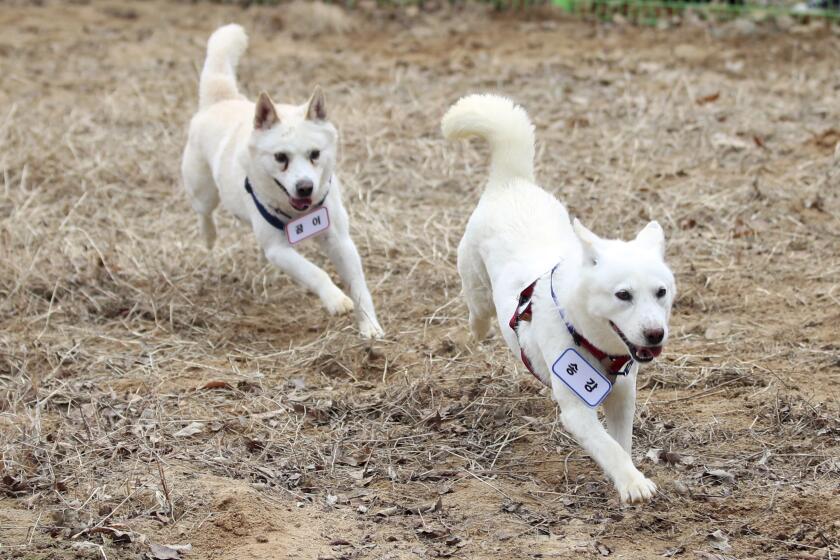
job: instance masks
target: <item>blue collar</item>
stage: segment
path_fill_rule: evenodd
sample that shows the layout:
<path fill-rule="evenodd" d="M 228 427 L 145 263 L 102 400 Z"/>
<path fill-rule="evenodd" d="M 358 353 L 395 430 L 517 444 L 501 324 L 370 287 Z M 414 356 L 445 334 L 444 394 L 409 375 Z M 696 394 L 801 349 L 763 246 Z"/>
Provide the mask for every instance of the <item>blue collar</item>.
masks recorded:
<path fill-rule="evenodd" d="M 562 307 L 559 305 L 553 285 L 553 276 L 560 264 L 560 262 L 551 269 L 549 280 L 551 295 L 557 309 L 576 345 L 584 348 L 588 351 L 605 366 L 610 373 L 617 375 L 627 375 L 634 362 L 630 355 L 610 355 L 597 347 L 577 331 L 569 321 Z"/>
<path fill-rule="evenodd" d="M 279 210 L 275 210 L 287 219 L 286 223 L 276 215 L 269 211 L 258 199 L 253 189 L 249 180 L 246 175 L 244 187 L 250 195 L 260 215 L 271 225 L 280 231 L 284 231 L 287 223 L 295 219 Z M 310 209 L 314 209 L 323 205 L 329 193 L 329 189 L 327 193 L 321 201 L 310 208 Z"/>

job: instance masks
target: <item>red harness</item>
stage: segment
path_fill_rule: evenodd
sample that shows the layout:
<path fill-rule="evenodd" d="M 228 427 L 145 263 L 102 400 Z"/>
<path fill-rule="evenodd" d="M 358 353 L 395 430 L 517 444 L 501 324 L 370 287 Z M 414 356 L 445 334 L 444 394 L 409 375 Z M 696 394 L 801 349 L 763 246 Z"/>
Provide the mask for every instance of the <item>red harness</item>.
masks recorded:
<path fill-rule="evenodd" d="M 532 314 L 532 298 L 535 287 L 537 281 L 535 280 L 521 292 L 517 306 L 512 317 L 509 322 L 509 325 L 516 335 L 518 340 L 518 327 L 521 321 L 531 322 Z M 530 361 L 527 357 L 520 343 L 520 348 L 521 360 L 530 373 L 545 384 L 545 382 L 537 375 L 532 366 Z"/>
<path fill-rule="evenodd" d="M 574 329 L 572 325 L 565 319 L 565 315 L 561 312 L 565 323 L 576 345 L 582 347 L 595 357 L 608 372 L 615 375 L 626 375 L 629 371 L 628 362 L 633 361 L 630 355 L 611 355 L 603 351 L 594 345 Z M 530 322 L 532 318 L 532 304 L 533 294 L 537 281 L 535 280 L 520 293 L 518 304 L 508 324 L 518 338 L 518 327 L 521 322 Z M 542 382 L 547 385 L 535 371 L 520 343 L 520 350 L 521 360 L 530 373 Z"/>

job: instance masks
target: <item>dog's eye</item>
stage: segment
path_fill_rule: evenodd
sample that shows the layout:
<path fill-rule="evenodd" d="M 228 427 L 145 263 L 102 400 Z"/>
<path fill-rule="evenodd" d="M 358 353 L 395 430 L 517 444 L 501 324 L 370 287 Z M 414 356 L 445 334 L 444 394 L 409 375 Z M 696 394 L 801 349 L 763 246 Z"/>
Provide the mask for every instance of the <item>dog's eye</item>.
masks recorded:
<path fill-rule="evenodd" d="M 310 159 L 313 163 L 319 159 L 320 155 L 320 151 L 318 150 L 312 150 L 310 153 Z"/>
<path fill-rule="evenodd" d="M 667 288 L 661 287 L 657 290 L 656 295 L 657 298 L 662 298 L 666 295 L 667 291 L 666 289 Z"/>
<path fill-rule="evenodd" d="M 288 165 L 288 158 L 287 154 L 281 152 L 275 154 L 274 157 L 277 162 L 278 163 L 284 167 Z"/>
<path fill-rule="evenodd" d="M 617 292 L 616 291 L 615 295 L 617 298 L 623 301 L 631 301 L 632 299 L 632 294 L 627 290 L 621 290 Z"/>

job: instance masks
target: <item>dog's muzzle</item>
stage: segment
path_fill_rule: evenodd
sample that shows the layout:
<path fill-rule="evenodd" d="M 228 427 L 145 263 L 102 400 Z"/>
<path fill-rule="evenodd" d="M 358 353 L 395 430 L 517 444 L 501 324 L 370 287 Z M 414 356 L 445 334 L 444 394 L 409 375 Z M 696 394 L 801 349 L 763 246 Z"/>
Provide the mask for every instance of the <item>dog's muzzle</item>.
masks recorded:
<path fill-rule="evenodd" d="M 651 361 L 660 355 L 662 351 L 662 345 L 652 346 L 638 346 L 631 343 L 620 329 L 610 320 L 610 325 L 614 331 L 618 335 L 629 351 L 634 360 L 639 362 L 646 363 Z"/>
<path fill-rule="evenodd" d="M 288 197 L 290 205 L 297 211 L 304 211 L 309 209 L 312 205 L 312 197 L 294 197 L 290 192 L 280 181 L 273 177 L 272 177 L 274 181 L 284 192 Z"/>

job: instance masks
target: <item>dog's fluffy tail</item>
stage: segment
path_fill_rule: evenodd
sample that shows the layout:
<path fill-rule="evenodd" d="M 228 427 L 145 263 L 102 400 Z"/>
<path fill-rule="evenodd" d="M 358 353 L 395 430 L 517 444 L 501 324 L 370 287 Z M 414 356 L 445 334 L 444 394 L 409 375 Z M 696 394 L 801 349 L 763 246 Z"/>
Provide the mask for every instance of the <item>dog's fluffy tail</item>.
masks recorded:
<path fill-rule="evenodd" d="M 474 94 L 462 98 L 449 109 L 442 121 L 442 132 L 447 139 L 459 139 L 477 135 L 487 140 L 491 148 L 491 156 L 490 185 L 501 185 L 519 177 L 534 182 L 534 128 L 525 110 L 507 98 L 489 94 Z"/>
<path fill-rule="evenodd" d="M 248 38 L 243 28 L 236 24 L 228 24 L 218 29 L 210 36 L 207 46 L 207 55 L 200 79 L 199 92 L 199 108 L 204 108 L 223 100 L 240 98 L 236 78 L 236 68 L 240 58 L 248 46 Z"/>

